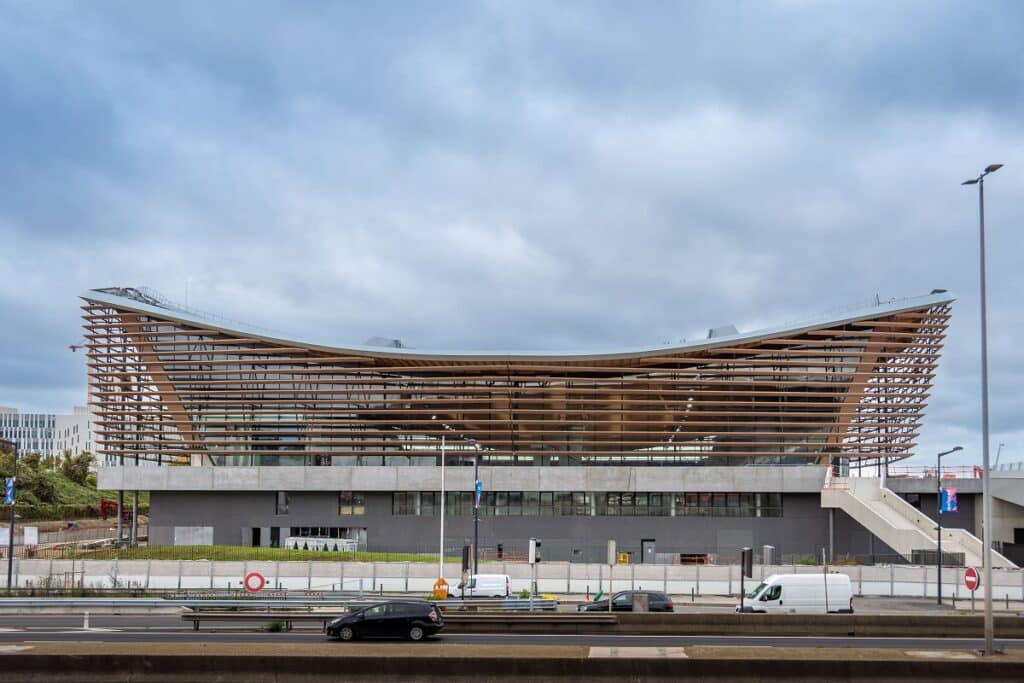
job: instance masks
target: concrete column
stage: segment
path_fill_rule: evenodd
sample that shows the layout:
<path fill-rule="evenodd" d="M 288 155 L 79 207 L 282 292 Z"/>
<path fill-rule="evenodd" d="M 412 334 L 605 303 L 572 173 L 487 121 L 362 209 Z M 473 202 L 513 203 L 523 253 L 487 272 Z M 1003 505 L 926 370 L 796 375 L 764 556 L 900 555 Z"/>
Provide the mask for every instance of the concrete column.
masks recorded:
<path fill-rule="evenodd" d="M 834 547 L 835 517 L 835 508 L 829 508 L 829 527 L 828 531 L 829 537 L 829 543 L 828 552 L 829 562 L 833 562 L 835 558 Z"/>
<path fill-rule="evenodd" d="M 133 547 L 137 546 L 138 540 L 138 510 L 139 494 L 138 490 L 133 491 L 132 514 L 132 518 L 130 536 L 130 545 Z"/>
<path fill-rule="evenodd" d="M 124 491 L 119 489 L 118 494 L 117 514 L 116 527 L 116 538 L 119 545 L 123 538 L 123 521 Z"/>

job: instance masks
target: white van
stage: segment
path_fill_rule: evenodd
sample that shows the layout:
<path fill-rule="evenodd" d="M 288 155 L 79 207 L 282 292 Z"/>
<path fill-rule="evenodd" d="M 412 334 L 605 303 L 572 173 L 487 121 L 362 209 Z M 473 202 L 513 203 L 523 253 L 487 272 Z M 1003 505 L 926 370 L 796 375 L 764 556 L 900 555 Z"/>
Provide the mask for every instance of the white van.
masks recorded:
<path fill-rule="evenodd" d="M 749 592 L 736 608 L 737 612 L 821 614 L 828 613 L 853 613 L 853 600 L 851 584 L 848 576 L 844 574 L 786 574 L 784 575 L 771 575 L 755 588 Z"/>
<path fill-rule="evenodd" d="M 510 593 L 510 577 L 506 575 L 486 574 L 471 575 L 465 587 L 464 597 L 508 597 Z M 462 587 L 461 582 L 457 588 L 456 595 L 462 595 Z"/>

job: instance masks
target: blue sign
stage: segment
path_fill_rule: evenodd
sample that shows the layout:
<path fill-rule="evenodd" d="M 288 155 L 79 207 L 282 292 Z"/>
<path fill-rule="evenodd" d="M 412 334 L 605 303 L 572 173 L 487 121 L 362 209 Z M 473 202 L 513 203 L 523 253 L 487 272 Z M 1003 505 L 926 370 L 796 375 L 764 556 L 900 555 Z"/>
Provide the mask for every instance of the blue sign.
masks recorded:
<path fill-rule="evenodd" d="M 15 494 L 14 485 L 14 477 L 5 478 L 4 491 L 4 504 L 10 505 L 14 503 Z"/>
<path fill-rule="evenodd" d="M 475 499 L 474 506 L 477 510 L 479 508 L 482 494 L 482 481 L 478 480 L 475 483 Z"/>
<path fill-rule="evenodd" d="M 941 488 L 941 500 L 940 509 L 942 513 L 955 512 L 958 510 L 957 494 L 958 489 L 953 487 Z"/>

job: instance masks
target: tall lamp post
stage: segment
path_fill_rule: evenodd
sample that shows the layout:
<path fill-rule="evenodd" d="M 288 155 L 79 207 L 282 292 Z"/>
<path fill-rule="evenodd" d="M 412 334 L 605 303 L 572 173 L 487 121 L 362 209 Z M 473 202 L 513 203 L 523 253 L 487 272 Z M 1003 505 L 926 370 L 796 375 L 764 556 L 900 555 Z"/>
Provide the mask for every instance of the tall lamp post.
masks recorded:
<path fill-rule="evenodd" d="M 473 550 L 473 573 L 478 575 L 479 571 L 478 565 L 479 545 L 479 506 L 481 502 L 482 494 L 482 484 L 479 477 L 480 444 L 474 439 L 469 440 L 475 450 L 474 465 L 474 527 Z"/>
<path fill-rule="evenodd" d="M 440 503 L 440 530 L 439 553 L 439 579 L 444 579 L 444 531 L 445 509 L 445 470 L 446 450 L 445 433 L 441 434 L 441 470 Z"/>
<path fill-rule="evenodd" d="M 984 626 L 985 654 L 990 655 L 994 653 L 994 627 L 992 607 L 991 570 L 992 518 L 989 461 L 989 418 L 988 395 L 987 328 L 986 277 L 984 202 L 984 180 L 986 176 L 1000 169 L 1003 164 L 989 164 L 979 176 L 964 181 L 962 185 L 979 185 L 979 240 L 981 331 L 982 434 L 983 438 L 982 459 L 983 499 L 983 544 Z"/>
<path fill-rule="evenodd" d="M 943 565 L 942 556 L 942 526 L 941 522 L 942 506 L 942 487 L 941 464 L 941 458 L 952 453 L 963 450 L 961 446 L 957 446 L 952 449 L 937 454 L 937 468 L 936 472 L 937 482 L 937 557 L 936 561 L 937 575 L 937 604 L 942 606 L 942 577 L 941 573 Z"/>
<path fill-rule="evenodd" d="M 10 593 L 12 589 L 12 577 L 14 545 L 15 523 L 15 507 L 17 480 L 17 473 L 19 450 L 17 440 L 0 439 L 0 442 L 7 444 L 13 449 L 13 466 L 11 495 L 8 552 L 7 585 L 7 592 Z"/>

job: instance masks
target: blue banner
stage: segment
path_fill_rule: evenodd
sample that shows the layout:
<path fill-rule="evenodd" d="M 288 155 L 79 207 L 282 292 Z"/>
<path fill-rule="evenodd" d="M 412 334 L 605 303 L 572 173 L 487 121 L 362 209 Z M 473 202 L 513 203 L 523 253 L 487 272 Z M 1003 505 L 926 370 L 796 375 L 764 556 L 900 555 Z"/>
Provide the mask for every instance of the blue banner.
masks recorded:
<path fill-rule="evenodd" d="M 940 509 L 942 513 L 955 512 L 958 510 L 957 494 L 958 489 L 953 487 L 941 488 L 941 502 Z"/>
<path fill-rule="evenodd" d="M 15 494 L 14 487 L 14 478 L 10 477 L 5 478 L 4 491 L 4 504 L 9 505 L 14 503 Z"/>
<path fill-rule="evenodd" d="M 474 508 L 479 509 L 482 493 L 482 481 L 478 480 L 475 483 L 475 495 Z"/>

